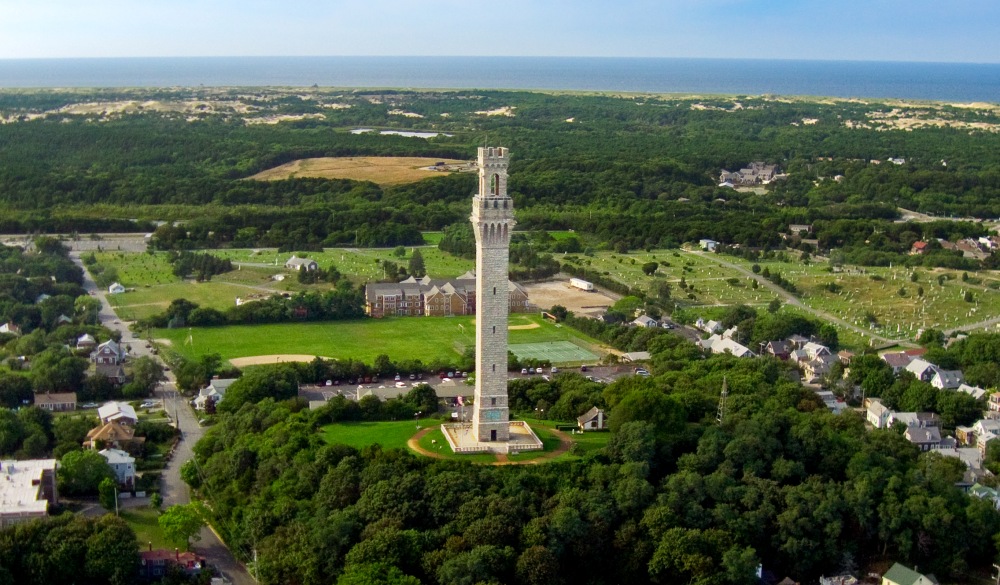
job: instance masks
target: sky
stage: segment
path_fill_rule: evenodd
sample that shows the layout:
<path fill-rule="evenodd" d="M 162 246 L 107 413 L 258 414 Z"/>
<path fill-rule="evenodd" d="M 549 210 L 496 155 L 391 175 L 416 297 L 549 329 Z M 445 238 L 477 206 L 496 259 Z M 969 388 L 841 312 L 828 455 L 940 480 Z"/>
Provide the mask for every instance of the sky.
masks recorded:
<path fill-rule="evenodd" d="M 570 56 L 797 59 L 998 63 L 1000 59 L 1000 0 L 613 0 L 0 0 L 0 59 L 88 57 L 213 56 Z"/>

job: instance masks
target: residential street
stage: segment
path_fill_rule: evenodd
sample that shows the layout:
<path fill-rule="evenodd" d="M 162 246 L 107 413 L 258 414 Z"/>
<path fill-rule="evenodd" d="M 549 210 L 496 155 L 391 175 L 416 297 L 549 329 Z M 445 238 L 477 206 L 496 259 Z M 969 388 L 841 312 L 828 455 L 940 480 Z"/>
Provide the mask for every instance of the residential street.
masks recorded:
<path fill-rule="evenodd" d="M 193 446 L 204 433 L 204 428 L 200 426 L 195 411 L 177 392 L 173 372 L 165 372 L 168 380 L 156 389 L 156 395 L 163 400 L 164 408 L 177 425 L 182 437 L 162 474 L 161 491 L 165 506 L 190 503 L 191 499 L 188 487 L 180 477 L 180 467 L 193 457 Z M 216 567 L 235 585 L 254 585 L 254 581 L 245 567 L 237 561 L 229 550 L 212 530 L 206 527 L 201 530 L 201 540 L 193 545 L 192 549 L 205 557 L 210 564 Z M 130 346 L 130 358 L 149 356 L 159 360 L 145 345 L 145 341 L 135 337 L 125 323 L 121 322 L 113 310 L 107 298 L 107 291 L 98 287 L 82 262 L 78 252 L 72 252 L 71 257 L 84 271 L 84 288 L 102 302 L 99 317 L 104 327 L 121 332 L 123 344 Z"/>

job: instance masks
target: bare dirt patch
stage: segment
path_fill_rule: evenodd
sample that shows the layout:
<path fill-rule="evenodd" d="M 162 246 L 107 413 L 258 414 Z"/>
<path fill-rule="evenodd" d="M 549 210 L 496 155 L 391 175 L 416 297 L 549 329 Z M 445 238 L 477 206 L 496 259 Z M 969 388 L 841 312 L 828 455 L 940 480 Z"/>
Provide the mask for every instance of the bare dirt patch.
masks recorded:
<path fill-rule="evenodd" d="M 508 326 L 508 330 L 529 330 L 539 328 L 541 326 L 537 323 L 530 323 L 532 324 L 518 325 L 512 325 Z"/>
<path fill-rule="evenodd" d="M 448 170 L 432 170 L 438 162 L 442 162 L 446 165 L 461 165 L 468 161 L 414 157 L 326 157 L 297 160 L 259 173 L 249 178 L 257 180 L 282 180 L 292 178 L 339 178 L 373 182 L 382 185 L 404 184 L 448 173 Z"/>
<path fill-rule="evenodd" d="M 579 316 L 596 317 L 603 313 L 616 300 L 598 291 L 587 292 L 570 286 L 569 281 L 552 281 L 525 285 L 531 303 L 543 309 L 548 309 L 555 305 L 562 305 Z"/>
<path fill-rule="evenodd" d="M 236 367 L 243 367 L 247 366 L 273 364 L 285 362 L 310 362 L 317 357 L 313 355 L 297 354 L 272 354 L 270 355 L 253 356 L 238 358 L 234 358 L 230 360 L 231 364 Z"/>

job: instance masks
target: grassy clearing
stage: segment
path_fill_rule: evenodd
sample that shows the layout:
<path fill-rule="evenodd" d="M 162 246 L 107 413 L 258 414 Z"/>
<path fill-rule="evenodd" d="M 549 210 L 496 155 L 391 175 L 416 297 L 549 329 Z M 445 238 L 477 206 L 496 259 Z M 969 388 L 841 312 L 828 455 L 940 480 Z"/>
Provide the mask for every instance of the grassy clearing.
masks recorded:
<path fill-rule="evenodd" d="M 213 328 L 195 328 L 192 332 L 193 344 L 185 344 L 189 329 L 157 330 L 154 336 L 171 340 L 173 349 L 189 358 L 218 352 L 224 359 L 275 354 L 298 354 L 317 355 L 341 359 L 352 358 L 370 363 L 380 354 L 386 354 L 395 360 L 419 359 L 427 363 L 435 359 L 452 360 L 474 344 L 475 324 L 473 316 L 460 317 L 423 317 L 372 319 L 344 322 L 317 322 L 237 326 Z M 538 324 L 535 328 L 509 331 L 510 344 L 556 341 L 571 341 L 576 345 L 598 349 L 599 343 L 565 327 L 558 327 L 536 315 L 518 314 L 510 317 L 510 325 Z"/>
<path fill-rule="evenodd" d="M 413 157 L 324 157 L 297 160 L 259 173 L 249 178 L 259 180 L 282 180 L 292 178 L 339 178 L 373 182 L 383 186 L 408 183 L 451 173 L 426 170 L 438 162 L 449 164 L 463 164 L 468 161 Z"/>
<path fill-rule="evenodd" d="M 143 287 L 180 282 L 180 279 L 174 276 L 171 265 L 168 260 L 168 255 L 164 252 L 154 254 L 121 252 L 103 252 L 95 254 L 99 264 L 109 267 L 113 267 L 118 271 L 119 282 L 128 288 L 135 287 Z"/>
<path fill-rule="evenodd" d="M 119 317 L 125 320 L 139 319 L 163 312 L 173 299 L 183 298 L 203 306 L 222 310 L 234 305 L 236 296 L 245 296 L 256 291 L 246 287 L 217 281 L 201 282 L 178 282 L 138 289 L 124 293 L 107 296 Z"/>
<path fill-rule="evenodd" d="M 120 517 L 126 521 L 136 534 L 137 540 L 141 548 L 145 548 L 151 542 L 154 549 L 173 549 L 176 545 L 167 539 L 160 528 L 158 522 L 159 512 L 151 507 L 146 506 L 137 508 L 121 508 Z"/>
<path fill-rule="evenodd" d="M 432 232 L 422 232 L 423 239 L 427 245 L 437 246 L 443 238 L 443 232 L 437 231 Z"/>
<path fill-rule="evenodd" d="M 422 419 L 415 422 L 411 420 L 386 422 L 343 422 L 322 426 L 322 436 L 327 443 L 334 444 L 344 444 L 358 449 L 378 443 L 384 448 L 406 448 L 407 442 L 418 430 L 426 427 L 439 425 L 440 421 L 432 419 Z"/>

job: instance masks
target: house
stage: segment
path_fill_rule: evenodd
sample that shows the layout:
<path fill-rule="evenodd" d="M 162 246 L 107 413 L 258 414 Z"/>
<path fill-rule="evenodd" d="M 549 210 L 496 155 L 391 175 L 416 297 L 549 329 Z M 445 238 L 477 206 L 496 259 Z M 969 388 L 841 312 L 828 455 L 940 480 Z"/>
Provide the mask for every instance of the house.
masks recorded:
<path fill-rule="evenodd" d="M 34 404 L 39 408 L 53 412 L 71 411 L 76 410 L 77 402 L 77 396 L 75 392 L 69 393 L 55 393 L 35 394 L 34 399 Z"/>
<path fill-rule="evenodd" d="M 963 383 L 958 386 L 957 391 L 968 394 L 978 401 L 986 395 L 986 390 L 982 388 Z M 997 409 L 1000 410 L 1000 403 L 997 404 Z M 992 397 L 991 399 L 991 406 L 990 410 L 993 410 L 992 405 Z"/>
<path fill-rule="evenodd" d="M 828 347 L 811 341 L 804 344 L 800 349 L 805 352 L 809 360 L 814 360 L 821 357 L 834 356 Z"/>
<path fill-rule="evenodd" d="M 656 328 L 659 324 L 657 320 L 652 318 L 647 315 L 643 315 L 637 318 L 631 322 L 637 326 L 647 328 Z"/>
<path fill-rule="evenodd" d="M 1000 436 L 1000 420 L 994 419 L 982 419 L 972 424 L 972 433 L 975 439 L 975 443 L 979 447 L 981 451 L 985 452 L 985 443 Z"/>
<path fill-rule="evenodd" d="M 764 352 L 782 360 L 788 360 L 791 354 L 792 349 L 787 341 L 769 341 L 765 346 Z"/>
<path fill-rule="evenodd" d="M 939 389 L 955 390 L 964 384 L 964 376 L 962 371 L 958 370 L 946 370 L 935 368 L 935 372 L 930 382 L 931 385 Z"/>
<path fill-rule="evenodd" d="M 881 359 L 887 363 L 892 369 L 894 375 L 897 375 L 909 366 L 912 359 L 910 356 L 902 352 L 891 352 L 880 355 Z"/>
<path fill-rule="evenodd" d="M 127 380 L 127 377 L 123 366 L 119 364 L 97 364 L 95 367 L 95 375 L 102 376 L 116 386 L 123 386 Z"/>
<path fill-rule="evenodd" d="M 872 398 L 868 401 L 869 403 L 866 413 L 866 421 L 876 429 L 881 429 L 886 428 L 890 425 L 888 421 L 892 411 L 881 402 L 881 400 Z"/>
<path fill-rule="evenodd" d="M 709 251 L 714 253 L 719 243 L 719 242 L 709 239 L 699 239 L 699 245 L 701 249 Z"/>
<path fill-rule="evenodd" d="M 195 408 L 199 410 L 204 410 L 208 401 L 211 400 L 217 405 L 224 397 L 229 386 L 239 378 L 228 378 L 224 379 L 216 378 L 211 381 L 209 385 L 199 391 L 199 395 L 194 400 Z"/>
<path fill-rule="evenodd" d="M 4 334 L 21 335 L 21 328 L 13 322 L 7 322 L 0 325 L 0 334 Z"/>
<path fill-rule="evenodd" d="M 839 398 L 831 391 L 817 391 L 816 395 L 823 401 L 825 406 L 834 414 L 840 414 L 849 407 L 843 400 Z"/>
<path fill-rule="evenodd" d="M 93 348 L 97 344 L 95 339 L 92 335 L 88 334 L 83 334 L 77 339 L 76 344 L 76 349 L 81 350 L 88 350 Z"/>
<path fill-rule="evenodd" d="M 707 333 L 712 334 L 718 333 L 722 331 L 723 327 L 719 322 L 713 320 L 705 321 L 700 318 L 695 322 L 695 327 Z"/>
<path fill-rule="evenodd" d="M 926 253 L 928 250 L 928 242 L 921 241 L 917 241 L 912 244 L 910 251 L 910 255 L 920 255 Z"/>
<path fill-rule="evenodd" d="M 1000 492 L 993 488 L 988 487 L 978 483 L 975 483 L 968 491 L 970 496 L 991 502 L 996 509 L 1000 511 Z"/>
<path fill-rule="evenodd" d="M 840 361 L 845 367 L 849 367 L 852 359 L 856 356 L 853 352 L 846 350 L 842 350 L 836 355 L 839 357 Z"/>
<path fill-rule="evenodd" d="M 607 420 L 604 411 L 595 406 L 577 419 L 579 428 L 584 431 L 595 430 L 603 430 L 607 428 Z"/>
<path fill-rule="evenodd" d="M 734 326 L 726 330 L 722 333 L 722 337 L 726 339 L 734 339 L 738 332 L 738 326 L 734 325 Z"/>
<path fill-rule="evenodd" d="M 118 294 L 126 292 L 125 288 L 121 283 L 115 282 L 108 287 L 109 294 Z"/>
<path fill-rule="evenodd" d="M 91 360 L 96 364 L 101 364 L 120 365 L 125 361 L 127 353 L 123 347 L 112 339 L 97 346 L 96 350 L 91 356 Z"/>
<path fill-rule="evenodd" d="M 995 392 L 990 395 L 987 405 L 989 411 L 994 412 L 1000 412 L 1000 392 Z"/>
<path fill-rule="evenodd" d="M 46 516 L 50 505 L 58 505 L 58 494 L 56 482 L 56 470 L 59 464 L 54 458 L 43 460 L 0 460 L 0 529 Z"/>
<path fill-rule="evenodd" d="M 82 445 L 86 448 L 93 449 L 111 447 L 133 452 L 140 449 L 146 438 L 135 436 L 135 430 L 130 426 L 117 422 L 108 422 L 89 431 Z"/>
<path fill-rule="evenodd" d="M 700 342 L 702 348 L 714 354 L 729 353 L 737 357 L 746 358 L 752 358 L 756 355 L 748 348 L 730 339 L 726 339 L 716 334 Z"/>
<path fill-rule="evenodd" d="M 318 263 L 314 260 L 306 258 L 298 258 L 297 256 L 293 255 L 284 265 L 286 269 L 298 271 L 304 269 L 308 272 L 318 270 Z"/>
<path fill-rule="evenodd" d="M 105 448 L 98 453 L 107 460 L 108 464 L 113 470 L 120 485 L 131 488 L 135 483 L 135 458 L 131 457 L 128 453 L 119 449 L 111 448 Z"/>
<path fill-rule="evenodd" d="M 622 361 L 628 363 L 640 361 L 647 361 L 651 359 L 651 354 L 647 351 L 640 351 L 638 352 L 627 352 L 622 354 L 621 357 Z"/>
<path fill-rule="evenodd" d="M 931 577 L 920 574 L 896 562 L 882 577 L 881 585 L 939 585 L 937 581 Z"/>
<path fill-rule="evenodd" d="M 182 552 L 178 550 L 154 549 L 150 546 L 149 550 L 140 552 L 139 577 L 143 580 L 159 580 L 167 575 L 168 567 L 172 565 L 180 568 L 189 577 L 200 573 L 205 564 L 205 559 L 192 552 Z"/>
<path fill-rule="evenodd" d="M 98 409 L 98 415 L 103 423 L 117 422 L 123 424 L 134 426 L 138 421 L 138 417 L 133 407 L 127 403 L 111 401 L 106 403 Z"/>
<path fill-rule="evenodd" d="M 919 381 L 930 382 L 939 369 L 933 364 L 922 359 L 918 358 L 912 360 L 906 367 L 905 369 L 913 374 Z"/>
<path fill-rule="evenodd" d="M 942 439 L 940 433 L 940 428 L 933 427 L 908 426 L 904 433 L 904 437 L 912 443 L 919 447 L 921 451 L 928 451 L 939 447 Z"/>
<path fill-rule="evenodd" d="M 72 324 L 72 318 L 64 314 L 60 314 L 56 320 L 56 325 Z"/>
<path fill-rule="evenodd" d="M 825 355 L 820 355 L 812 359 L 800 363 L 807 383 L 814 383 L 824 376 L 829 373 L 833 365 L 840 361 L 836 355 L 827 354 Z"/>
<path fill-rule="evenodd" d="M 736 172 L 730 172 L 724 169 L 720 173 L 720 183 L 729 183 L 735 186 L 749 186 L 767 184 L 779 177 L 780 172 L 776 165 L 768 165 L 761 161 L 753 161 L 747 167 L 743 168 Z"/>
<path fill-rule="evenodd" d="M 819 585 L 859 585 L 858 579 L 850 575 L 841 575 L 830 577 L 821 576 L 819 580 Z"/>
<path fill-rule="evenodd" d="M 888 423 L 890 427 L 898 423 L 900 423 L 907 427 L 924 427 L 939 426 L 940 418 L 937 414 L 924 412 L 896 412 L 892 411 L 889 416 Z"/>
<path fill-rule="evenodd" d="M 789 233 L 796 235 L 800 235 L 806 233 L 812 232 L 812 225 L 808 224 L 789 224 L 788 229 Z"/>

